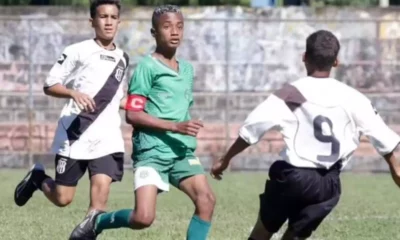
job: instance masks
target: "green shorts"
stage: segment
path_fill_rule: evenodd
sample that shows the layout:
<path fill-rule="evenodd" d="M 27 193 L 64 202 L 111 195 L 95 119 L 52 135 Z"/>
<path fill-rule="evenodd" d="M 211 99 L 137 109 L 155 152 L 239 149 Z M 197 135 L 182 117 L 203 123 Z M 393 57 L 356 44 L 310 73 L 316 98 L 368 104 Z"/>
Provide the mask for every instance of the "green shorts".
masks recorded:
<path fill-rule="evenodd" d="M 157 186 L 159 190 L 164 191 L 169 191 L 169 183 L 178 188 L 181 181 L 191 176 L 200 175 L 205 173 L 200 161 L 194 154 L 187 154 L 186 156 L 171 159 L 151 158 L 145 160 L 135 161 L 133 165 L 134 169 L 135 181 L 135 190 L 142 186 L 149 185 L 153 185 Z"/>

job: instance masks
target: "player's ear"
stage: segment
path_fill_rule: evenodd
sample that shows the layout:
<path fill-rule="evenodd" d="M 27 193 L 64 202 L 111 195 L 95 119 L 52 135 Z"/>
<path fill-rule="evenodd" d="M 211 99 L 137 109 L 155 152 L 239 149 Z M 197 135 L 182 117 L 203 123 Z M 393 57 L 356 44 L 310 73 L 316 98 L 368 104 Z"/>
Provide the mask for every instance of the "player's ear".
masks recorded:
<path fill-rule="evenodd" d="M 305 57 L 305 53 L 303 53 L 302 56 L 302 61 L 305 62 L 306 61 Z"/>
<path fill-rule="evenodd" d="M 155 37 L 156 36 L 156 32 L 154 28 L 151 28 L 150 31 L 152 36 Z"/>
<path fill-rule="evenodd" d="M 92 27 L 94 27 L 94 25 L 93 18 L 89 18 L 89 21 Z"/>
<path fill-rule="evenodd" d="M 333 67 L 337 67 L 339 65 L 339 61 L 340 60 L 336 59 L 333 64 Z"/>

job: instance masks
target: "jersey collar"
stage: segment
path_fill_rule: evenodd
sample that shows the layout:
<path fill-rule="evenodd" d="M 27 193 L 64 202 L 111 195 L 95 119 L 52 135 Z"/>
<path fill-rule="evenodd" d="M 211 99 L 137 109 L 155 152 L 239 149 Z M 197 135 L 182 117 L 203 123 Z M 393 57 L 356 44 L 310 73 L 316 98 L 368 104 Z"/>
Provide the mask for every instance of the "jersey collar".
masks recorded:
<path fill-rule="evenodd" d="M 154 57 L 151 54 L 149 55 L 152 60 L 158 65 L 170 72 L 174 74 L 175 75 L 179 76 L 179 73 L 175 71 L 165 64 L 158 59 Z M 176 60 L 178 64 L 179 67 L 178 70 L 180 73 L 181 69 L 180 63 L 177 57 Z"/>

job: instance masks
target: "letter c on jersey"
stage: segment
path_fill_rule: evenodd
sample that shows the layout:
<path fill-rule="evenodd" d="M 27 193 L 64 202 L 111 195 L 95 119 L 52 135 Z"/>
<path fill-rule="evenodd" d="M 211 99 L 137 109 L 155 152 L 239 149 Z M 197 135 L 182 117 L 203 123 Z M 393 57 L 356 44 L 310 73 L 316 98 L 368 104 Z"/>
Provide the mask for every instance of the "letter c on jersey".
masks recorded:
<path fill-rule="evenodd" d="M 127 101 L 125 109 L 127 110 L 134 111 L 141 111 L 144 109 L 145 105 L 145 104 L 147 100 L 145 97 L 137 95 L 129 95 Z"/>

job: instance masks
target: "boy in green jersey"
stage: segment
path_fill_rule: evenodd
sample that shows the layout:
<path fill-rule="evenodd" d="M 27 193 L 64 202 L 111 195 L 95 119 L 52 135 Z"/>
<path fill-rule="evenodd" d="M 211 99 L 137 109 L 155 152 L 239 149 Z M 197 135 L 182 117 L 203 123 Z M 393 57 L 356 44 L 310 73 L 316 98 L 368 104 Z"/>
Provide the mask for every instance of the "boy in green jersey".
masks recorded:
<path fill-rule="evenodd" d="M 182 40 L 184 25 L 183 16 L 178 7 L 169 5 L 156 8 L 153 14 L 151 34 L 155 38 L 157 46 L 155 52 L 141 60 L 136 68 L 129 84 L 126 117 L 127 122 L 133 125 L 135 129 L 133 136 L 133 163 L 135 171 L 135 209 L 126 209 L 108 213 L 93 211 L 82 224 L 76 227 L 72 235 L 80 237 L 75 239 L 93 239 L 104 230 L 124 227 L 134 229 L 142 229 L 150 227 L 155 218 L 157 193 L 164 191 L 168 191 L 170 183 L 188 195 L 192 200 L 195 206 L 195 211 L 188 228 L 187 235 L 187 240 L 205 240 L 208 234 L 215 203 L 215 197 L 209 185 L 201 163 L 194 153 L 197 144 L 196 135 L 203 125 L 200 121 L 191 120 L 189 110 L 193 103 L 193 97 L 192 93 L 194 72 L 192 65 L 184 60 L 175 58 L 176 51 Z"/>

